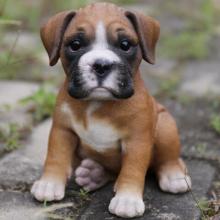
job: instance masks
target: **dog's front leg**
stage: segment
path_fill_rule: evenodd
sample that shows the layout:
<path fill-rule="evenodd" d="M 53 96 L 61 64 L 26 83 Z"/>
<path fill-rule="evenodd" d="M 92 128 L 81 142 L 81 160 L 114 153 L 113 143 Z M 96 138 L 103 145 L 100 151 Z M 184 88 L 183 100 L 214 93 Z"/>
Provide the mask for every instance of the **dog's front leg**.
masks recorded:
<path fill-rule="evenodd" d="M 127 217 L 125 218 L 131 217 L 140 216 L 144 214 L 145 206 L 143 200 L 143 194 L 145 179 L 146 172 L 149 165 L 151 156 L 152 142 L 150 136 L 145 133 L 139 133 L 132 137 L 127 139 L 122 142 L 122 167 L 118 178 L 115 187 L 116 195 L 111 201 L 109 206 L 109 210 L 111 213 L 121 217 Z"/>
<path fill-rule="evenodd" d="M 59 126 L 54 123 L 51 130 L 49 140 L 48 151 L 43 173 L 42 177 L 37 181 L 33 184 L 31 192 L 37 200 L 41 201 L 48 200 L 46 201 L 60 200 L 64 197 L 65 187 L 68 177 L 70 177 L 72 170 L 72 164 L 74 161 L 74 153 L 77 143 L 78 139 L 76 135 L 69 129 L 65 128 L 60 125 Z"/>

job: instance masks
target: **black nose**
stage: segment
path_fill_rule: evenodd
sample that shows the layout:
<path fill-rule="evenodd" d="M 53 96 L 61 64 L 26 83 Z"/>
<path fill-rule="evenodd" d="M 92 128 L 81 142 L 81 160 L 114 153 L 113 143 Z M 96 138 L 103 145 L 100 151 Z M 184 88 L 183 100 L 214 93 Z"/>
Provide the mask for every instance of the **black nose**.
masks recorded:
<path fill-rule="evenodd" d="M 100 60 L 96 60 L 92 67 L 96 74 L 99 78 L 103 78 L 107 76 L 110 72 L 112 69 L 113 65 L 114 64 L 109 61 L 105 60 L 98 59 Z"/>

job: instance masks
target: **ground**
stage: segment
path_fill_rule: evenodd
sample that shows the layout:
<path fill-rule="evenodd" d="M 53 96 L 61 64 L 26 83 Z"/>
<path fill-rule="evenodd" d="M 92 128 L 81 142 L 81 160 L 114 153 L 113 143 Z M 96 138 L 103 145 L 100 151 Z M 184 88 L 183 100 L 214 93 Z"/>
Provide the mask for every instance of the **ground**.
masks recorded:
<path fill-rule="evenodd" d="M 187 163 L 193 186 L 192 190 L 186 194 L 173 195 L 161 192 L 153 173 L 149 173 L 146 179 L 144 198 L 146 209 L 144 216 L 138 219 L 165 219 L 170 220 L 213 219 L 220 219 L 219 209 L 220 203 L 220 83 L 220 29 L 219 16 L 220 0 L 206 1 L 170 1 L 166 3 L 159 0 L 143 0 L 139 1 L 132 1 L 125 7 L 143 11 L 159 19 L 161 26 L 161 38 L 158 46 L 156 64 L 152 66 L 143 62 L 140 67 L 147 89 L 175 116 L 180 133 L 182 148 L 181 155 Z M 31 31 L 27 21 L 27 28 L 21 31 L 16 38 L 17 26 L 4 29 L 0 46 L 7 56 L 0 54 L 0 125 L 0 220 L 16 219 L 36 219 L 40 220 L 47 219 L 119 219 L 109 213 L 107 207 L 113 195 L 112 182 L 94 193 L 87 193 L 81 189 L 71 180 L 68 184 L 64 201 L 53 203 L 40 203 L 33 199 L 29 192 L 31 184 L 40 176 L 44 159 L 45 160 L 48 135 L 51 124 L 50 116 L 54 105 L 55 96 L 64 76 L 60 64 L 54 68 L 48 68 L 48 59 L 39 39 L 38 30 Z M 12 41 L 14 45 L 10 51 Z M 189 7 L 194 13 L 190 13 Z M 17 58 L 21 56 L 21 62 Z"/>

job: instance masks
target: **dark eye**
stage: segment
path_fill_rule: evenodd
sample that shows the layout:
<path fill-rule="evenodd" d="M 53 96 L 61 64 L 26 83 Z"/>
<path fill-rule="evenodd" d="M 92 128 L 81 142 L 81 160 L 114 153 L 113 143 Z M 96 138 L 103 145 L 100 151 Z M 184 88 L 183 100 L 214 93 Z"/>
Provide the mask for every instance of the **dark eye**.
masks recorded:
<path fill-rule="evenodd" d="M 129 50 L 131 46 L 130 42 L 126 40 L 122 40 L 120 44 L 120 48 L 125 51 L 128 51 Z"/>
<path fill-rule="evenodd" d="M 81 47 L 81 42 L 79 40 L 75 40 L 70 43 L 70 47 L 72 51 L 76 51 L 80 49 Z"/>

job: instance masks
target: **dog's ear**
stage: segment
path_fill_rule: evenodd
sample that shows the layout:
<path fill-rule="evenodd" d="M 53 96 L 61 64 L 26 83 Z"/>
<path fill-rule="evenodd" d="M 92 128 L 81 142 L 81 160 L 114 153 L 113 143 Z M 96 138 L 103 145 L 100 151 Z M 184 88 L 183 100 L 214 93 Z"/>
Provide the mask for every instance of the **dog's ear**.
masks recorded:
<path fill-rule="evenodd" d="M 155 64 L 155 52 L 156 44 L 158 40 L 160 32 L 160 27 L 159 22 L 148 16 L 146 16 L 140 13 L 128 11 L 126 11 L 125 14 L 132 24 L 138 36 L 142 53 L 143 59 L 151 64 Z"/>
<path fill-rule="evenodd" d="M 49 57 L 50 65 L 52 66 L 56 64 L 59 58 L 60 49 L 62 44 L 62 41 L 65 31 L 73 17 L 75 16 L 76 12 L 72 11 L 65 11 L 57 14 L 50 18 L 47 23 L 43 25 L 40 32 L 42 41 L 47 52 Z"/>

